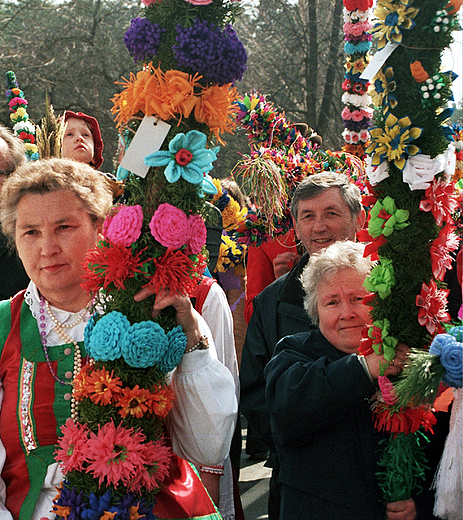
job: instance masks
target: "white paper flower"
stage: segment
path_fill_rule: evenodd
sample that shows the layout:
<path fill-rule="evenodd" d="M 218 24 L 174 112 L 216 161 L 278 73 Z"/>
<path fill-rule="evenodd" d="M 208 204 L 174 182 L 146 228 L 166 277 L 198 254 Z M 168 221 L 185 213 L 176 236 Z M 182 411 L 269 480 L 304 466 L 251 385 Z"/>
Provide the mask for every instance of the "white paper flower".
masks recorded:
<path fill-rule="evenodd" d="M 389 163 L 386 161 L 381 162 L 377 167 L 373 167 L 371 163 L 372 159 L 371 156 L 367 156 L 366 161 L 366 173 L 370 183 L 373 187 L 383 180 L 389 177 Z"/>
<path fill-rule="evenodd" d="M 347 105 L 351 105 L 362 108 L 367 109 L 372 100 L 368 94 L 359 95 L 346 92 L 342 96 L 342 100 L 343 104 Z"/>
<path fill-rule="evenodd" d="M 453 174 L 455 170 L 455 155 L 450 147 L 444 153 L 432 159 L 429 155 L 419 154 L 409 157 L 406 162 L 403 171 L 403 178 L 404 182 L 408 183 L 411 190 L 427 189 L 437 173 L 443 172 L 448 180 Z"/>

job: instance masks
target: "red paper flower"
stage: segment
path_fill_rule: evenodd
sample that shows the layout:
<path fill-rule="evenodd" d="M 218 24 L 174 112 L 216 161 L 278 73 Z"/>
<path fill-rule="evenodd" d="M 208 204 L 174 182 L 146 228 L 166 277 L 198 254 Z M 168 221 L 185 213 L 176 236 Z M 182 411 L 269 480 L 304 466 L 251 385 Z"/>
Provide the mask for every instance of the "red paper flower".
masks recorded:
<path fill-rule="evenodd" d="M 122 417 L 132 416 L 138 418 L 143 417 L 148 411 L 148 400 L 149 392 L 144 389 L 140 389 L 137 384 L 133 389 L 125 388 L 122 390 L 122 394 L 117 403 L 120 408 L 119 413 Z"/>
<path fill-rule="evenodd" d="M 373 0 L 343 0 L 343 4 L 345 8 L 349 11 L 353 11 L 357 9 L 361 11 L 366 11 L 370 8 L 371 8 L 373 4 Z"/>
<path fill-rule="evenodd" d="M 357 237 L 358 241 L 367 243 L 365 247 L 364 253 L 363 257 L 367 257 L 371 255 L 371 260 L 374 261 L 379 260 L 378 249 L 387 242 L 386 237 L 382 234 L 375 238 L 374 238 L 369 234 L 367 229 L 364 228 L 357 233 Z"/>
<path fill-rule="evenodd" d="M 140 261 L 140 254 L 145 250 L 142 250 L 133 255 L 131 249 L 112 244 L 100 243 L 97 247 L 92 249 L 87 253 L 84 266 L 84 272 L 83 281 L 81 287 L 89 293 L 94 293 L 101 289 L 125 289 L 124 283 L 125 279 L 134 277 L 136 273 L 141 273 L 140 267 L 149 260 Z"/>
<path fill-rule="evenodd" d="M 432 411 L 425 407 L 413 408 L 402 408 L 398 411 L 389 407 L 385 404 L 378 404 L 374 411 L 374 425 L 377 430 L 396 435 L 400 433 L 408 434 L 413 433 L 422 427 L 426 431 L 433 433 L 432 427 L 436 424 L 436 419 Z"/>
<path fill-rule="evenodd" d="M 162 418 L 166 417 L 172 407 L 174 398 L 174 394 L 172 390 L 169 386 L 159 386 L 154 393 L 150 393 L 148 400 L 148 405 L 150 412 Z"/>
<path fill-rule="evenodd" d="M 110 373 L 104 367 L 100 370 L 95 370 L 88 375 L 86 383 L 86 392 L 92 401 L 103 406 L 110 404 L 120 395 L 122 382 L 118 376 L 114 376 L 113 369 Z"/>
<path fill-rule="evenodd" d="M 58 439 L 58 447 L 55 452 L 55 457 L 60 463 L 65 473 L 72 471 L 80 471 L 83 467 L 84 462 L 86 461 L 85 446 L 88 436 L 89 431 L 86 425 L 82 425 L 73 421 L 70 417 L 61 428 L 63 436 Z"/>
<path fill-rule="evenodd" d="M 430 251 L 432 263 L 433 276 L 438 280 L 443 280 L 445 275 L 446 271 L 452 268 L 452 263 L 453 259 L 449 253 L 457 249 L 459 244 L 458 236 L 455 233 L 456 227 L 448 222 L 440 231 L 438 237 L 432 242 Z"/>
<path fill-rule="evenodd" d="M 158 488 L 162 483 L 169 473 L 171 454 L 171 450 L 163 444 L 163 440 L 162 439 L 156 442 L 149 442 L 144 445 L 144 453 L 143 457 L 145 462 L 144 466 L 140 469 L 135 478 L 131 484 L 131 489 L 136 492 L 140 489 L 145 489 L 148 491 Z"/>
<path fill-rule="evenodd" d="M 180 250 L 176 251 L 167 250 L 161 257 L 153 260 L 155 267 L 155 272 L 152 278 L 144 287 L 150 286 L 154 288 L 156 293 L 160 292 L 165 289 L 168 289 L 170 293 L 185 293 L 192 295 L 196 288 L 199 275 L 192 260 Z"/>
<path fill-rule="evenodd" d="M 422 286 L 421 293 L 416 296 L 416 305 L 420 308 L 418 314 L 418 321 L 420 325 L 425 326 L 430 334 L 434 335 L 436 331 L 441 333 L 442 327 L 440 322 L 448 322 L 450 319 L 450 315 L 446 310 L 448 290 L 438 289 L 435 281 L 431 280 L 429 284 L 423 283 Z"/>
<path fill-rule="evenodd" d="M 443 222 L 451 223 L 453 221 L 451 216 L 458 206 L 458 202 L 455 196 L 455 183 L 453 182 L 448 183 L 442 180 L 437 181 L 435 177 L 430 186 L 425 190 L 425 198 L 420 202 L 420 210 L 427 212 L 431 211 L 438 225 L 441 226 Z"/>

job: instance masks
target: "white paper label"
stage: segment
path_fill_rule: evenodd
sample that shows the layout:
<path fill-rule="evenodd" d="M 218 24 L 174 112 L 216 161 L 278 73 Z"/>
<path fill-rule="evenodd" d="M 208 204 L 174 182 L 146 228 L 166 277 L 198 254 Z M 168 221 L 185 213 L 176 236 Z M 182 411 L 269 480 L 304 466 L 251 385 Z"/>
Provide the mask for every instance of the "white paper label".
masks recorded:
<path fill-rule="evenodd" d="M 145 163 L 145 157 L 159 150 L 161 147 L 171 127 L 169 124 L 154 116 L 145 116 L 142 121 L 121 162 L 120 166 L 143 178 L 147 175 L 149 168 Z"/>
<path fill-rule="evenodd" d="M 400 44 L 393 42 L 388 42 L 384 48 L 380 51 L 376 52 L 370 62 L 361 75 L 360 78 L 367 81 L 371 82 L 388 58 L 392 53 Z"/>

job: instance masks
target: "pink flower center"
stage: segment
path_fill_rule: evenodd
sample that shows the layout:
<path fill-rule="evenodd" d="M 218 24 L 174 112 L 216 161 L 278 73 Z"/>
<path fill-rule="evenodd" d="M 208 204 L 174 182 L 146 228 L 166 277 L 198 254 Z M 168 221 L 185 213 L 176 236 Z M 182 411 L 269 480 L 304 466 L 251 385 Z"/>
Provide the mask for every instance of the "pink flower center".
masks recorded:
<path fill-rule="evenodd" d="M 193 156 L 191 152 L 188 149 L 182 148 L 175 155 L 175 159 L 177 163 L 181 166 L 185 166 L 189 163 L 191 162 Z"/>

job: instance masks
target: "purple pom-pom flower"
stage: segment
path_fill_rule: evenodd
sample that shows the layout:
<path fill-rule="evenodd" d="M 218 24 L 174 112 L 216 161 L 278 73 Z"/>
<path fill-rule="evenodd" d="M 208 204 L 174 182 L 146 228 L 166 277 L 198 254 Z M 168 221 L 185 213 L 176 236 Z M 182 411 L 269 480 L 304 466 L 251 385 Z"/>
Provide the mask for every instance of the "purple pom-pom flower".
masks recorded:
<path fill-rule="evenodd" d="M 127 30 L 124 37 L 124 42 L 129 53 L 135 62 L 142 61 L 149 61 L 156 55 L 161 41 L 161 37 L 165 29 L 161 28 L 157 23 L 152 23 L 146 18 L 137 17 L 131 20 L 131 25 Z"/>

